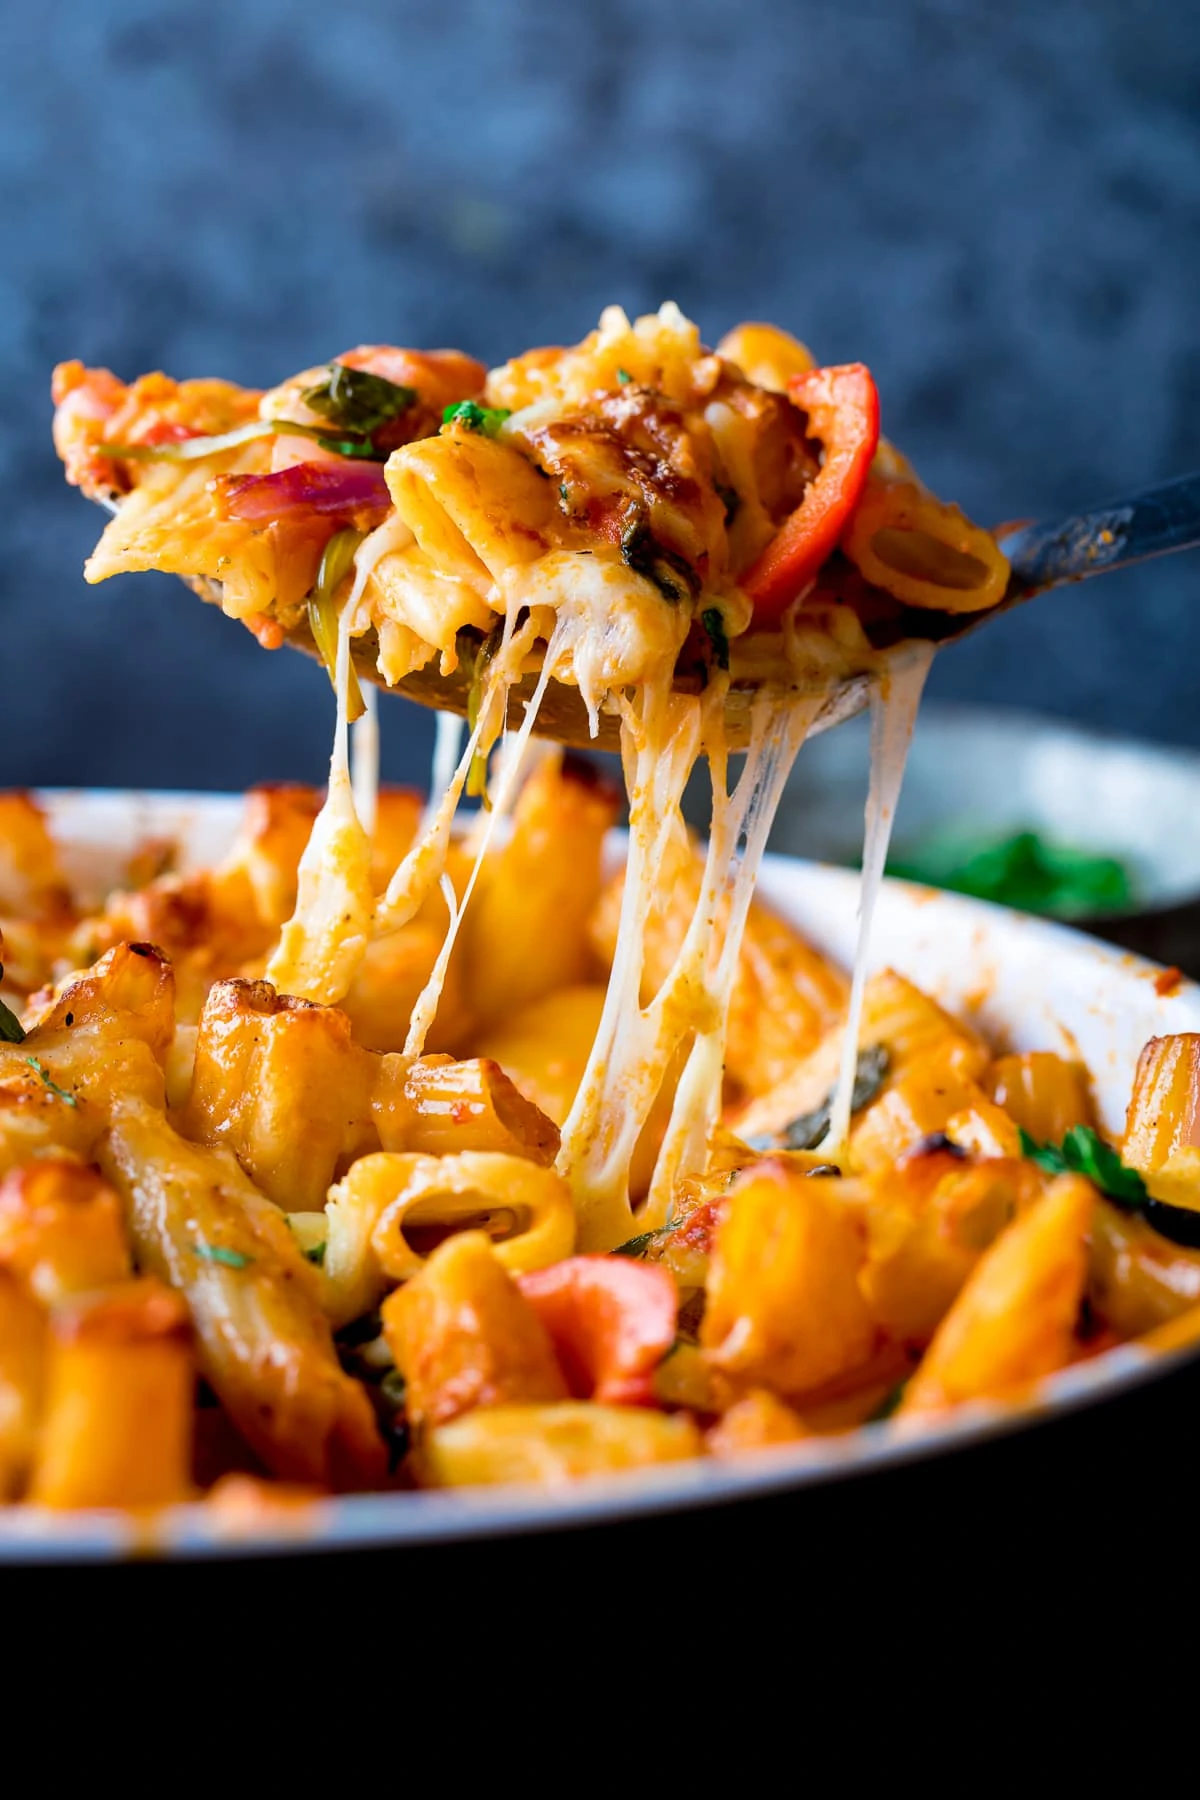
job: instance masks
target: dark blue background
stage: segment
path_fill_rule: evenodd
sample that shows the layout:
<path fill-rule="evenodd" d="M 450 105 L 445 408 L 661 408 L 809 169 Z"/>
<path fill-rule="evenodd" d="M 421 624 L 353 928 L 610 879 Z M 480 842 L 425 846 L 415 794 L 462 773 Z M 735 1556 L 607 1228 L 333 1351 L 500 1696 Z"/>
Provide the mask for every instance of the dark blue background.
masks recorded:
<path fill-rule="evenodd" d="M 285 0 L 52 0 L 19 9 L 9 1 L 0 23 L 4 96 L 0 117 L 0 440 L 6 501 L 0 575 L 0 782 L 220 785 L 323 773 L 331 702 L 319 671 L 287 652 L 273 657 L 170 579 L 142 575 L 87 589 L 78 573 L 102 518 L 62 484 L 49 442 L 50 365 L 75 354 L 129 376 L 156 367 L 265 385 L 362 340 L 462 345 L 493 361 L 534 342 L 576 339 L 611 299 L 640 310 L 673 296 L 713 339 L 742 315 L 787 323 L 826 360 L 867 359 L 883 391 L 885 424 L 938 490 L 989 521 L 1070 508 L 1200 464 L 1200 345 L 1194 332 L 1200 253 L 1200 16 L 1177 0 L 975 0 L 686 0 L 347 0 L 316 6 Z M 1050 598 L 945 656 L 934 677 L 935 693 L 1030 705 L 1148 735 L 1199 744 L 1200 560 L 1182 558 Z M 386 763 L 393 775 L 420 778 L 429 722 L 399 700 L 385 706 Z"/>

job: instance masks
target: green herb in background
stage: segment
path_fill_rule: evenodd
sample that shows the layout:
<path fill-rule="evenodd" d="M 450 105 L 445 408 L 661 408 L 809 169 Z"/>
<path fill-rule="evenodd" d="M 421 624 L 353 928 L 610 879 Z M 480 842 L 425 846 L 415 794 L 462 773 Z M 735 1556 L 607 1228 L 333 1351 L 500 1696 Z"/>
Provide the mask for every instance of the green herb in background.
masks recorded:
<path fill-rule="evenodd" d="M 955 834 L 934 838 L 908 856 L 889 861 L 887 873 L 1028 911 L 1067 919 L 1127 911 L 1136 903 L 1136 888 L 1127 867 L 1117 859 L 1048 842 L 1032 830 L 995 840 L 967 839 Z"/>

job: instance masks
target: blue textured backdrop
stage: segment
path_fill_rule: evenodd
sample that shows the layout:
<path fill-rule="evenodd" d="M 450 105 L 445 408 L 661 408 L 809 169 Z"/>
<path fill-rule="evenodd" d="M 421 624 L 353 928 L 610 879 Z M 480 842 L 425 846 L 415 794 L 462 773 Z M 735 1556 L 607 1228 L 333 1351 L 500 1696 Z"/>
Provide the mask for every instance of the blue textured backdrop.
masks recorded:
<path fill-rule="evenodd" d="M 887 428 L 940 490 L 989 520 L 1066 508 L 1200 464 L 1200 345 L 1195 334 L 1200 216 L 1200 14 L 1174 0 L 1011 0 L 1003 7 L 938 0 L 579 0 L 341 0 L 332 8 L 277 0 L 63 0 L 19 9 L 9 1 L 0 19 L 6 103 L 0 113 L 0 447 L 7 500 L 0 571 L 0 781 L 219 785 L 322 772 L 329 689 L 300 657 L 262 654 L 248 637 L 166 578 L 134 577 L 89 590 L 78 574 L 101 518 L 61 482 L 49 443 L 48 374 L 53 361 L 74 354 L 129 375 L 154 367 L 268 383 L 361 340 L 461 344 L 494 361 L 519 346 L 580 336 L 610 299 L 641 310 L 673 296 L 712 338 L 745 314 L 788 323 L 827 359 L 864 358 L 879 375 Z M 944 695 L 1013 702 L 1199 744 L 1200 560 L 1186 559 L 1103 581 L 1039 604 L 943 658 L 933 684 Z M 385 708 L 386 763 L 393 776 L 419 777 L 428 737 L 425 718 L 399 701 Z"/>

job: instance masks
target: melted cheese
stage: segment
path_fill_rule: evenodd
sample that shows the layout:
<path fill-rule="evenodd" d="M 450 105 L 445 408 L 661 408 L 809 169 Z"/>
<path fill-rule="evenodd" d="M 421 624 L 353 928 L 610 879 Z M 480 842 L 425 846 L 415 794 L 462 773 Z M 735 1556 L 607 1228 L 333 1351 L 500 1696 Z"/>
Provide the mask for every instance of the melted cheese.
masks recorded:
<path fill-rule="evenodd" d="M 349 763 L 348 699 L 351 664 L 351 607 L 348 603 L 340 616 L 335 674 L 336 718 L 327 796 L 300 862 L 296 907 L 264 972 L 279 992 L 328 1004 L 344 999 L 366 954 L 371 937 L 374 903 L 370 875 L 371 847 L 356 810 Z"/>
<path fill-rule="evenodd" d="M 629 855 L 616 948 L 606 1003 L 587 1070 L 563 1132 L 558 1166 L 576 1193 L 581 1249 L 609 1249 L 631 1234 L 634 1222 L 629 1200 L 629 1170 L 633 1151 L 670 1063 L 686 1046 L 686 1056 L 653 1183 L 638 1226 L 664 1223 L 677 1180 L 702 1168 L 720 1111 L 725 1027 L 744 926 L 769 827 L 794 758 L 823 703 L 824 694 L 761 693 L 753 709 L 750 746 L 738 785 L 728 793 L 724 719 L 725 683 L 712 683 L 701 699 L 677 695 L 662 681 L 644 689 L 623 707 L 622 734 L 631 809 Z M 701 751 L 707 750 L 713 779 L 713 819 L 701 888 L 691 921 L 672 968 L 651 1001 L 642 1006 L 645 931 L 659 871 L 672 838 L 683 829 L 680 805 L 684 788 Z"/>
<path fill-rule="evenodd" d="M 896 651 L 882 677 L 871 687 L 871 767 L 865 818 L 865 835 L 859 905 L 859 924 L 849 1006 L 838 1079 L 828 1129 L 820 1147 L 835 1158 L 843 1146 L 849 1130 L 872 923 L 917 712 L 935 649 L 932 643 L 913 643 Z"/>

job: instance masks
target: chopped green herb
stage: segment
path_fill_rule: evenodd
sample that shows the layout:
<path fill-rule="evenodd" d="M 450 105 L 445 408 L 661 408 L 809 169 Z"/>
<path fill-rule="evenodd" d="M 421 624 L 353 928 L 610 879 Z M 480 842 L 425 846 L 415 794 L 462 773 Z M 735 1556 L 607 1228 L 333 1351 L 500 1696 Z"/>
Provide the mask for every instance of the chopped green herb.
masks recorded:
<path fill-rule="evenodd" d="M 353 567 L 354 557 L 366 534 L 352 529 L 343 529 L 330 539 L 322 556 L 315 587 L 308 601 L 308 623 L 316 647 L 335 690 L 339 623 L 339 616 L 335 598 L 336 591 Z M 348 715 L 351 722 L 361 718 L 366 709 L 356 670 L 351 662 L 348 690 Z"/>
<path fill-rule="evenodd" d="M 631 373 L 627 370 L 623 368 L 617 368 L 617 381 L 622 385 L 629 384 L 633 379 Z"/>
<path fill-rule="evenodd" d="M 758 1135 L 747 1140 L 750 1148 L 763 1152 L 782 1150 L 814 1150 L 824 1139 L 830 1122 L 834 1097 L 832 1091 L 814 1111 L 791 1121 L 780 1133 Z M 889 1053 L 884 1045 L 876 1045 L 859 1051 L 851 1100 L 851 1115 L 860 1111 L 876 1098 L 885 1081 L 890 1063 Z"/>
<path fill-rule="evenodd" d="M 311 1263 L 319 1267 L 323 1267 L 326 1253 L 326 1243 L 322 1241 L 305 1249 L 303 1253 L 306 1259 Z"/>
<path fill-rule="evenodd" d="M 329 365 L 326 379 L 304 392 L 302 397 L 309 408 L 341 429 L 369 439 L 386 423 L 408 411 L 418 399 L 413 387 L 397 384 L 367 370 L 355 369 L 336 362 Z"/>
<path fill-rule="evenodd" d="M 503 424 L 511 415 L 511 409 L 483 407 L 474 401 L 466 400 L 447 406 L 443 414 L 443 424 L 458 423 L 466 429 L 494 438 Z"/>
<path fill-rule="evenodd" d="M 77 1096 L 56 1084 L 49 1072 L 41 1061 L 35 1056 L 29 1056 L 24 1060 L 37 1071 L 46 1087 L 58 1098 L 64 1103 L 74 1108 L 78 1103 Z"/>
<path fill-rule="evenodd" d="M 404 1407 L 406 1398 L 406 1379 L 397 1368 L 392 1368 L 383 1377 L 379 1387 L 381 1397 L 387 1405 L 398 1411 Z"/>
<path fill-rule="evenodd" d="M 1067 1131 L 1061 1145 L 1040 1144 L 1021 1128 L 1020 1135 L 1021 1153 L 1051 1174 L 1076 1173 L 1084 1175 L 1105 1195 L 1126 1210 L 1141 1210 L 1149 1197 L 1144 1180 L 1138 1172 L 1123 1164 L 1118 1152 L 1105 1142 L 1091 1127 L 1076 1124 Z"/>
<path fill-rule="evenodd" d="M 241 1269 L 254 1262 L 255 1258 L 247 1254 L 226 1247 L 199 1241 L 194 1246 L 196 1254 L 203 1259 L 234 1269 Z"/>
<path fill-rule="evenodd" d="M 699 590 L 699 580 L 691 566 L 682 556 L 659 545 L 645 520 L 637 516 L 626 526 L 621 538 L 621 555 L 627 566 L 651 582 L 668 601 L 674 604 L 691 599 Z"/>
<path fill-rule="evenodd" d="M 1049 843 L 1031 830 L 1000 839 L 967 838 L 952 832 L 932 839 L 908 856 L 890 861 L 888 873 L 1039 914 L 1075 918 L 1127 911 L 1136 899 L 1135 885 L 1126 866 L 1114 858 Z"/>
<path fill-rule="evenodd" d="M 908 1379 L 900 1382 L 889 1391 L 867 1417 L 864 1422 L 868 1424 L 886 1422 L 896 1413 L 903 1399 Z"/>
<path fill-rule="evenodd" d="M 717 495 L 723 501 L 725 516 L 725 525 L 731 525 L 741 507 L 741 497 L 734 487 L 718 482 L 714 484 Z"/>
<path fill-rule="evenodd" d="M 21 1043 L 26 1033 L 14 1013 L 0 999 L 0 1042 Z M 3 970 L 0 966 L 0 979 L 3 975 Z"/>
<path fill-rule="evenodd" d="M 561 503 L 565 509 L 570 510 L 571 504 L 570 490 L 565 482 L 559 484 L 559 495 Z"/>
<path fill-rule="evenodd" d="M 369 1343 L 379 1337 L 382 1331 L 382 1320 L 379 1310 L 375 1309 L 348 1324 L 336 1333 L 337 1341 L 341 1346 L 348 1348 L 357 1348 Z"/>
<path fill-rule="evenodd" d="M 651 1245 L 675 1231 L 684 1221 L 680 1218 L 673 1218 L 665 1225 L 634 1236 L 613 1249 L 609 1254 L 637 1259 L 644 1259 Z"/>
<path fill-rule="evenodd" d="M 711 644 L 714 659 L 720 669 L 728 671 L 730 664 L 729 642 L 725 630 L 723 615 L 719 608 L 713 607 L 702 610 L 701 622 Z"/>

